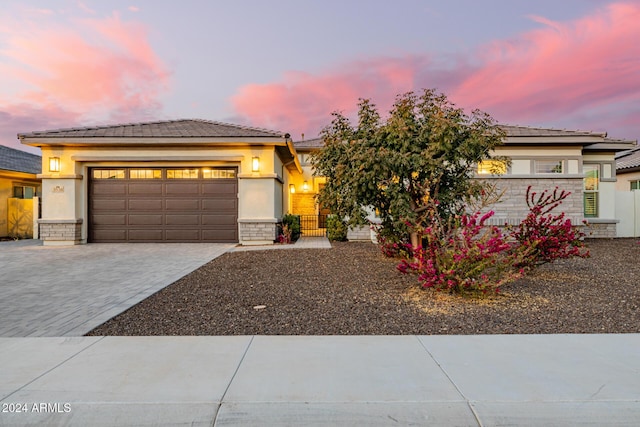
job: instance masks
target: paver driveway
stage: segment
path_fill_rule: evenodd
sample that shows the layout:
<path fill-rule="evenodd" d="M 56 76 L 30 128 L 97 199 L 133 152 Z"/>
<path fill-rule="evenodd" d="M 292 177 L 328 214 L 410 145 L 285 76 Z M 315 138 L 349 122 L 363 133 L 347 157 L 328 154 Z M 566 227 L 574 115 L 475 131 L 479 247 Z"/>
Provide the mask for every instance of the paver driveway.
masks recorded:
<path fill-rule="evenodd" d="M 0 243 L 0 336 L 80 336 L 230 249 L 235 244 L 155 244 L 95 244 L 61 247 L 42 246 L 41 242 L 36 240 Z"/>

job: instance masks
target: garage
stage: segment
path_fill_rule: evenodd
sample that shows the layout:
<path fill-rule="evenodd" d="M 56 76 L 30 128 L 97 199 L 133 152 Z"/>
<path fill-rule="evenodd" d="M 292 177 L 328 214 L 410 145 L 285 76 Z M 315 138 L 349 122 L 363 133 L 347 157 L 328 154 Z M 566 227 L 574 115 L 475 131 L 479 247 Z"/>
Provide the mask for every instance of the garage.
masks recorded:
<path fill-rule="evenodd" d="M 103 167 L 90 169 L 89 196 L 89 242 L 112 242 L 238 242 L 238 190 L 237 167 Z"/>

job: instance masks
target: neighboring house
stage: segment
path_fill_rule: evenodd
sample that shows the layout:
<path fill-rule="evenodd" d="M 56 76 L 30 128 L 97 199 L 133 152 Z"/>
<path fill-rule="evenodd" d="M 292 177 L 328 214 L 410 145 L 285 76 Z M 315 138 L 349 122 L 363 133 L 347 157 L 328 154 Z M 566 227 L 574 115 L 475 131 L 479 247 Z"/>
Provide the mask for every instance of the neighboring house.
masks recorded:
<path fill-rule="evenodd" d="M 18 134 L 21 143 L 42 148 L 42 188 L 43 208 L 39 234 L 45 245 L 97 242 L 237 242 L 245 245 L 273 243 L 276 238 L 277 224 L 287 212 L 311 218 L 309 229 L 324 230 L 327 212 L 318 205 L 315 197 L 325 183 L 325 177 L 315 177 L 308 156 L 323 145 L 322 140 L 314 139 L 292 142 L 288 134 L 256 128 L 203 120 L 176 120 L 55 130 Z M 495 206 L 494 222 L 499 225 L 519 222 L 527 213 L 525 194 L 529 184 L 538 192 L 556 187 L 573 192 L 561 207 L 569 219 L 578 224 L 585 218 L 592 224 L 590 231 L 594 237 L 616 237 L 617 217 L 615 199 L 615 153 L 633 148 L 634 142 L 607 138 L 605 133 L 584 132 L 511 126 L 502 126 L 507 134 L 505 144 L 497 149 L 495 154 L 511 158 L 511 164 L 501 175 L 490 175 L 491 161 L 478 166 L 477 178 L 493 180 L 505 193 L 500 203 Z M 365 228 L 351 232 L 350 239 L 370 239 L 370 230 Z"/>
<path fill-rule="evenodd" d="M 205 120 L 174 120 L 153 122 L 54 130 L 18 134 L 21 143 L 42 148 L 43 169 L 42 180 L 43 211 L 40 223 L 40 237 L 46 245 L 64 245 L 91 242 L 238 242 L 242 244 L 272 244 L 276 236 L 276 228 L 289 202 L 287 189 L 290 175 L 302 172 L 289 135 L 278 132 Z"/>
<path fill-rule="evenodd" d="M 618 218 L 615 208 L 615 186 L 616 180 L 615 153 L 632 148 L 636 142 L 607 138 L 605 133 L 536 128 L 502 125 L 506 135 L 504 144 L 496 149 L 494 155 L 511 158 L 511 163 L 509 167 L 489 161 L 478 166 L 476 178 L 492 180 L 498 189 L 504 192 L 500 202 L 493 206 L 495 214 L 491 221 L 494 225 L 518 224 L 528 213 L 525 196 L 528 185 L 538 194 L 545 189 L 553 190 L 556 186 L 572 193 L 560 207 L 574 224 L 580 224 L 584 218 L 592 225 L 587 231 L 591 237 L 615 237 Z M 322 147 L 321 138 L 294 142 L 303 171 L 303 176 L 294 179 L 296 193 L 289 208 L 293 214 L 306 214 L 314 212 L 310 205 L 313 198 L 325 181 L 323 177 L 314 177 L 308 158 L 310 153 Z M 504 172 L 498 175 L 490 174 L 502 168 Z M 320 214 L 320 208 L 315 205 L 315 214 Z M 297 196 L 301 188 L 303 193 Z"/>
<path fill-rule="evenodd" d="M 617 237 L 640 237 L 640 190 L 640 158 L 640 146 L 636 146 L 630 150 L 616 154 L 616 170 L 617 176 L 616 191 L 616 209 L 620 216 L 620 221 L 617 232 Z"/>
<path fill-rule="evenodd" d="M 37 155 L 0 145 L 0 237 L 32 237 L 32 209 L 25 210 L 24 206 L 29 206 L 29 202 L 22 203 L 23 200 L 30 200 L 40 195 L 41 183 L 37 176 L 41 171 L 41 157 Z"/>
<path fill-rule="evenodd" d="M 630 150 L 619 153 L 616 156 L 616 172 L 618 179 L 616 186 L 617 190 L 621 191 L 640 190 L 640 146 L 636 146 Z"/>

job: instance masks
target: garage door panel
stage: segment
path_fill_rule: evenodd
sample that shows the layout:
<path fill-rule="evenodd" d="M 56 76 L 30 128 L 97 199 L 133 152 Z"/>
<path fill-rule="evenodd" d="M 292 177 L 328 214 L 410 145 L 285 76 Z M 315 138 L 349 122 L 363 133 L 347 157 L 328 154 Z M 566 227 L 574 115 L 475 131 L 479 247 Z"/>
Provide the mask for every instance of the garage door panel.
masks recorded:
<path fill-rule="evenodd" d="M 208 175 L 203 172 L 197 173 L 198 178 L 182 179 L 178 177 L 171 179 L 166 178 L 170 168 L 154 168 L 153 178 L 134 173 L 134 168 L 120 167 L 123 178 L 111 179 L 102 171 L 89 174 L 91 180 L 89 186 L 89 240 L 96 242 L 238 242 L 237 220 L 238 214 L 237 179 L 218 178 L 229 174 L 229 167 L 218 170 L 206 168 Z M 103 169 L 94 167 L 93 171 Z"/>
<path fill-rule="evenodd" d="M 178 230 L 166 229 L 166 240 L 169 241 L 179 242 L 180 241 L 201 241 L 201 231 L 198 229 L 182 229 Z"/>
<path fill-rule="evenodd" d="M 182 215 L 178 215 L 168 214 L 165 216 L 166 220 L 166 225 L 199 225 L 200 221 L 200 215 L 195 214 L 187 215 L 188 214 Z"/>
<path fill-rule="evenodd" d="M 237 194 L 237 185 L 235 180 L 228 180 L 231 182 L 227 182 L 227 180 L 218 180 L 215 182 L 209 182 L 203 183 L 203 195 L 211 195 L 215 196 L 223 194 L 228 195 Z"/>
<path fill-rule="evenodd" d="M 153 229 L 129 229 L 128 232 L 128 241 L 163 241 L 163 230 Z"/>
<path fill-rule="evenodd" d="M 203 200 L 203 211 L 229 212 L 237 212 L 238 201 L 236 197 L 233 199 L 217 199 L 213 200 L 211 199 L 207 199 Z"/>
<path fill-rule="evenodd" d="M 123 199 L 101 199 L 93 198 L 91 201 L 91 206 L 92 210 L 103 211 L 121 211 L 125 210 L 126 206 L 126 199 L 122 198 Z"/>
<path fill-rule="evenodd" d="M 106 230 L 95 229 L 91 232 L 93 241 L 111 242 L 126 242 L 127 235 L 125 230 Z"/>
<path fill-rule="evenodd" d="M 91 216 L 92 224 L 97 226 L 106 225 L 126 225 L 126 214 L 94 214 Z"/>
<path fill-rule="evenodd" d="M 216 226 L 223 225 L 228 226 L 237 224 L 237 218 L 233 216 L 227 215 L 202 215 L 202 225 L 211 226 Z"/>
<path fill-rule="evenodd" d="M 92 186 L 92 195 L 105 195 L 126 194 L 127 188 L 126 183 L 118 182 L 110 182 L 106 183 L 100 182 L 94 182 Z"/>
<path fill-rule="evenodd" d="M 167 211 L 195 211 L 200 209 L 200 199 L 165 199 L 165 207 Z"/>
<path fill-rule="evenodd" d="M 167 183 L 165 189 L 166 195 L 169 196 L 175 195 L 179 196 L 190 195 L 200 195 L 200 183 L 181 183 Z"/>
<path fill-rule="evenodd" d="M 211 230 L 203 229 L 202 232 L 202 240 L 204 241 L 225 243 L 230 242 L 237 242 L 237 230 Z"/>
<path fill-rule="evenodd" d="M 130 210 L 135 211 L 151 211 L 162 210 L 162 199 L 134 199 L 129 201 L 128 205 Z"/>
<path fill-rule="evenodd" d="M 137 183 L 130 183 L 128 186 L 128 194 L 133 195 L 142 195 L 147 196 L 162 195 L 162 182 L 157 182 L 141 183 L 135 182 Z"/>
<path fill-rule="evenodd" d="M 128 214 L 128 225 L 163 225 L 163 214 Z"/>

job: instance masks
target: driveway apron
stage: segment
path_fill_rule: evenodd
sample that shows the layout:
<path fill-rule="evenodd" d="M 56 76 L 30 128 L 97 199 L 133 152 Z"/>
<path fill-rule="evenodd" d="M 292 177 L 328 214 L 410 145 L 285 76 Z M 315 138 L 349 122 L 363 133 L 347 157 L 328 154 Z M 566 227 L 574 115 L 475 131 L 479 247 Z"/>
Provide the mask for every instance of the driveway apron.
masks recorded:
<path fill-rule="evenodd" d="M 37 240 L 0 243 L 0 336 L 9 337 L 48 336 L 81 336 L 99 325 L 231 249 L 235 244 L 178 243 L 172 244 L 92 244 L 60 247 L 43 245 Z"/>

